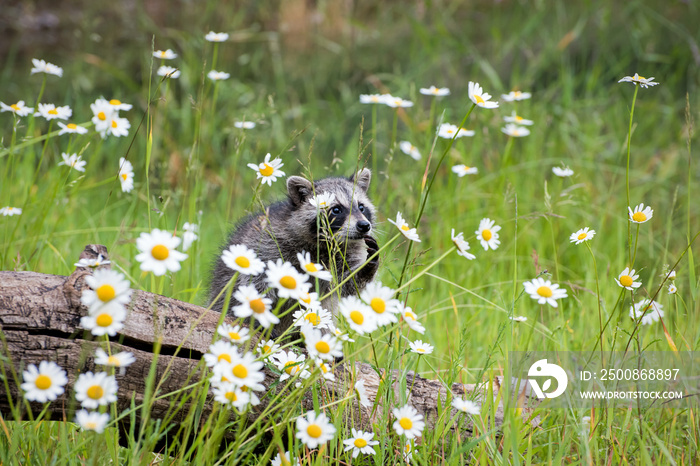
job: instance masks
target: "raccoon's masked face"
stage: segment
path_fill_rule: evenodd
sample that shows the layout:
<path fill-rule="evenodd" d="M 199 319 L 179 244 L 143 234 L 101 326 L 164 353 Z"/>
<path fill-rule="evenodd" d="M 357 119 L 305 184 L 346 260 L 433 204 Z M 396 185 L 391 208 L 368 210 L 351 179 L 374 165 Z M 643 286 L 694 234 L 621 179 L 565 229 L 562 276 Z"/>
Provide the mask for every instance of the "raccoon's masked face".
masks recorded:
<path fill-rule="evenodd" d="M 328 240 L 332 237 L 341 244 L 349 240 L 360 240 L 371 234 L 374 225 L 375 209 L 368 197 L 367 192 L 371 178 L 371 171 L 365 168 L 350 178 L 326 178 L 318 181 L 312 186 L 311 182 L 303 178 L 294 176 L 288 178 L 287 186 L 290 199 L 294 205 L 299 220 L 304 221 L 314 236 L 319 235 L 324 239 Z M 319 209 L 310 202 L 314 197 L 314 192 L 317 199 L 322 195 L 333 195 L 334 199 L 327 205 Z"/>

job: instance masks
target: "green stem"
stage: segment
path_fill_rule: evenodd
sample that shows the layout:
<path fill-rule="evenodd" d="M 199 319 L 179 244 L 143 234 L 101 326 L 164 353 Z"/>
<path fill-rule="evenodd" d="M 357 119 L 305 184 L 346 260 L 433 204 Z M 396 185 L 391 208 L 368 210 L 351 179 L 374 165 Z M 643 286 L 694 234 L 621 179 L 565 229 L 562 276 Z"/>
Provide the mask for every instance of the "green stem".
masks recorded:
<path fill-rule="evenodd" d="M 639 86 L 635 84 L 635 90 L 632 103 L 630 114 L 629 126 L 628 130 L 627 153 L 626 176 L 626 187 L 627 205 L 631 207 L 630 198 L 629 178 L 630 166 L 630 160 L 631 138 L 632 125 L 635 105 Z M 628 251 L 629 255 L 628 258 L 631 262 L 632 259 L 631 246 L 631 226 L 628 222 Z"/>
<path fill-rule="evenodd" d="M 635 241 L 634 246 L 634 250 L 630 266 L 631 270 L 634 266 L 634 265 L 636 258 L 637 247 L 639 234 L 640 226 L 640 224 L 637 224 L 637 228 Z M 630 222 L 628 221 L 628 223 L 632 223 Z"/>
<path fill-rule="evenodd" d="M 594 267 L 594 271 L 596 283 L 596 296 L 598 308 L 600 333 L 599 335 L 600 339 L 601 351 L 601 359 L 603 356 L 603 342 L 604 344 L 603 335 L 603 324 L 602 319 L 601 298 L 599 288 L 599 282 L 597 270 L 597 263 L 594 255 L 588 241 L 585 241 L 586 245 L 590 253 L 593 260 Z"/>

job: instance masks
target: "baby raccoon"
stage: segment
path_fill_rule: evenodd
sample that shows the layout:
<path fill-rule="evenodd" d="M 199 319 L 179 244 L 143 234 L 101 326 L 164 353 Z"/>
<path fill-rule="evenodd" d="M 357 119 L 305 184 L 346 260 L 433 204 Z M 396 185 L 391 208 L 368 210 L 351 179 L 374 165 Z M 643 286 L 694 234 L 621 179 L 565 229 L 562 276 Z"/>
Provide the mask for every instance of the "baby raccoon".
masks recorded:
<path fill-rule="evenodd" d="M 334 282 L 319 279 L 319 298 L 325 295 L 358 268 L 363 267 L 337 291 L 322 302 L 323 307 L 335 315 L 337 310 L 338 297 L 358 294 L 377 272 L 378 257 L 366 260 L 379 249 L 376 240 L 372 235 L 376 212 L 367 194 L 372 172 L 365 168 L 350 178 L 330 177 L 312 182 L 302 177 L 292 176 L 287 179 L 288 199 L 270 205 L 265 211 L 248 217 L 235 228 L 222 251 L 232 245 L 241 244 L 255 251 L 258 258 L 266 264 L 270 261 L 275 262 L 280 258 L 291 263 L 299 272 L 303 272 L 296 254 L 304 251 L 310 253 L 311 261 L 322 264 L 324 268 L 333 272 Z M 210 302 L 216 298 L 234 274 L 234 270 L 226 267 L 220 253 L 214 268 L 210 291 Z M 265 273 L 255 276 L 239 275 L 234 290 L 242 285 L 253 284 L 260 293 L 266 291 L 267 297 L 272 298 L 272 310 L 277 308 L 277 296 L 274 288 L 268 290 Z M 297 301 L 290 299 L 279 309 L 280 323 L 273 327 L 272 336 L 277 337 L 293 324 L 292 312 L 287 312 Z M 336 198 L 328 207 L 320 210 L 309 201 L 325 193 L 333 194 Z M 222 295 L 211 308 L 217 311 L 222 311 L 224 299 Z M 232 306 L 236 304 L 232 297 Z M 309 281 L 315 284 L 315 279 Z"/>

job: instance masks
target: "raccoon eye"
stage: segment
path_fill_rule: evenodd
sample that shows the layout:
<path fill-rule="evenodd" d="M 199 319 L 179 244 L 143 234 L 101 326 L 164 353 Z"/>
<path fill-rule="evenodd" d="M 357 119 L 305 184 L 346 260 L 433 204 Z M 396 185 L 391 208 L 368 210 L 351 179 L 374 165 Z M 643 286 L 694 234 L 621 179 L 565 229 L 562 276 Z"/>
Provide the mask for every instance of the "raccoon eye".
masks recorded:
<path fill-rule="evenodd" d="M 365 211 L 365 207 L 364 204 L 360 203 L 359 202 L 358 207 L 360 211 L 360 212 L 364 212 Z"/>
<path fill-rule="evenodd" d="M 336 215 L 340 215 L 342 211 L 342 209 L 338 206 L 336 206 L 332 208 L 332 213 Z"/>

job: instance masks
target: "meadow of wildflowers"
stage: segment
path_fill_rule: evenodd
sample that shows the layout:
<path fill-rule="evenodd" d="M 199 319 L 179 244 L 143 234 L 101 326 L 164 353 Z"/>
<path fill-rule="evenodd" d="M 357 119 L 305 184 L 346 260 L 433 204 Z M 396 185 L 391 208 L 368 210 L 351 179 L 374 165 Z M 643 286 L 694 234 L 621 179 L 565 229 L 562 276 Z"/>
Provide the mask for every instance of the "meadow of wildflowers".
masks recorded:
<path fill-rule="evenodd" d="M 489 382 L 504 374 L 509 351 L 609 351 L 628 348 L 649 351 L 695 351 L 700 344 L 696 240 L 700 230 L 694 124 L 700 105 L 698 90 L 696 6 L 631 3 L 621 12 L 606 4 L 584 6 L 555 1 L 556 25 L 549 6 L 477 3 L 471 17 L 461 2 L 403 9 L 390 3 L 369 11 L 360 5 L 335 29 L 330 4 L 308 16 L 323 20 L 306 32 L 290 27 L 290 10 L 262 4 L 237 13 L 211 0 L 202 11 L 183 10 L 179 16 L 150 23 L 148 12 L 139 12 L 139 35 L 84 27 L 79 46 L 23 48 L 18 37 L 0 76 L 0 269 L 70 275 L 77 266 L 91 271 L 80 299 L 85 311 L 78 325 L 100 348 L 84 355 L 97 369 L 69 376 L 52 353 L 34 365 L 0 356 L 5 391 L 13 370 L 23 395 L 14 413 L 24 412 L 21 422 L 4 415 L 0 432 L 0 462 L 159 464 L 543 464 L 694 463 L 700 456 L 699 411 L 673 405 L 638 411 L 616 404 L 537 410 L 538 426 L 524 420 L 516 406 L 507 406 L 497 424 L 497 399 L 448 393 L 430 422 L 413 405 L 405 385 L 395 392 L 382 385 L 376 400 L 369 400 L 361 382 L 343 398 L 330 401 L 324 394 L 338 360 L 367 362 L 377 371 L 414 372 L 445 385 Z M 114 350 L 136 289 L 206 306 L 209 270 L 228 231 L 239 219 L 284 196 L 286 176 L 347 176 L 364 166 L 373 170 L 370 195 L 378 209 L 379 273 L 358 296 L 341 299 L 336 317 L 322 307 L 318 281 L 338 282 L 331 268 L 302 250 L 297 257 L 264 262 L 242 244 L 223 251 L 223 262 L 238 275 L 261 275 L 280 298 L 298 303 L 292 310 L 298 341 L 269 337 L 279 318 L 273 301 L 250 285 L 217 297 L 231 305 L 200 365 L 199 379 L 182 382 L 200 388 L 214 408 L 210 418 L 185 417 L 185 427 L 167 431 L 154 419 L 143 432 L 118 430 L 117 391 L 135 356 Z M 85 244 L 106 244 L 110 259 L 77 260 Z M 45 405 L 67 399 L 62 422 L 46 422 Z M 352 419 L 357 405 L 372 408 L 371 430 Z M 332 195 L 311 198 L 321 217 L 334 205 Z M 100 45 L 117 36 L 125 40 L 119 49 Z M 252 416 L 263 400 L 272 402 L 261 417 Z M 277 375 L 271 390 L 264 369 Z M 86 7 L 85 15 L 97 18 L 95 7 Z M 301 403 L 311 393 L 312 409 Z M 468 423 L 470 433 L 452 427 Z"/>

